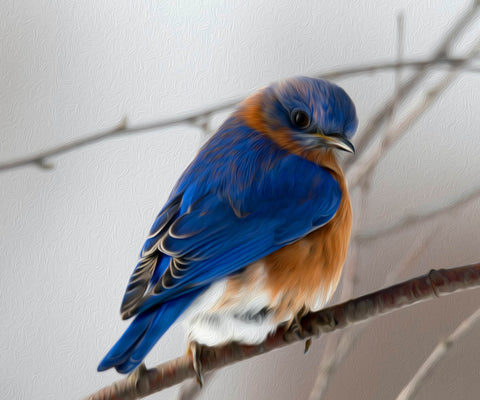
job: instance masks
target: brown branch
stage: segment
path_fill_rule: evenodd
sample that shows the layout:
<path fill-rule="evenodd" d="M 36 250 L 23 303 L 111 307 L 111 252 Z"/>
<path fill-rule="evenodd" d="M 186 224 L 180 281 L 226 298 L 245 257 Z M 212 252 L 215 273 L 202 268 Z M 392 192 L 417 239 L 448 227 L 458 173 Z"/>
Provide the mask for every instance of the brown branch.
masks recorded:
<path fill-rule="evenodd" d="M 163 119 L 147 123 L 129 127 L 125 118 L 115 127 L 88 136 L 68 143 L 53 147 L 47 150 L 14 160 L 0 163 L 0 172 L 16 168 L 32 165 L 45 169 L 52 169 L 52 165 L 47 163 L 47 160 L 52 157 L 58 155 L 114 137 L 123 136 L 154 130 L 177 125 L 192 125 L 201 129 L 206 134 L 210 133 L 209 121 L 212 114 L 232 108 L 239 103 L 242 99 L 234 99 L 234 100 L 212 106 L 207 109 L 168 119 Z M 402 62 L 380 63 L 356 67 L 351 67 L 324 73 L 317 74 L 316 77 L 327 79 L 334 79 L 362 73 L 374 72 L 384 70 L 396 69 L 405 67 L 422 68 L 438 65 L 456 66 L 465 64 L 465 58 L 452 58 L 437 58 L 426 60 L 417 60 Z"/>
<path fill-rule="evenodd" d="M 393 311 L 411 305 L 460 290 L 480 287 L 480 263 L 472 265 L 448 269 L 432 270 L 427 274 L 421 276 L 320 311 L 307 314 L 300 322 L 304 337 L 311 337 L 347 327 Z M 195 377 L 191 357 L 183 356 L 160 365 L 151 369 L 138 369 L 132 375 L 109 386 L 104 388 L 88 397 L 89 400 L 131 400 L 143 397 L 179 383 L 188 378 Z M 199 356 L 205 372 L 220 368 L 238 361 L 253 357 L 301 340 L 297 332 L 282 325 L 273 335 L 269 337 L 261 344 L 250 346 L 233 343 L 220 347 L 204 348 Z"/>
<path fill-rule="evenodd" d="M 480 197 L 480 187 L 476 187 L 473 191 L 462 195 L 458 198 L 450 202 L 444 206 L 423 212 L 419 212 L 410 214 L 389 226 L 374 231 L 359 233 L 354 238 L 359 241 L 364 241 L 373 240 L 395 232 L 399 232 L 402 229 L 421 222 L 425 222 L 443 214 L 446 214 L 467 203 L 474 199 Z"/>
<path fill-rule="evenodd" d="M 358 153 L 362 153 L 372 142 L 380 129 L 391 114 L 397 103 L 401 103 L 418 85 L 428 74 L 428 65 L 419 68 L 417 72 L 413 75 L 398 89 L 398 93 L 395 95 L 379 110 L 375 114 L 368 122 L 366 126 L 361 133 L 355 145 Z M 480 0 L 475 0 L 461 15 L 454 24 L 434 51 L 430 59 L 436 59 L 440 60 L 446 57 L 452 45 L 455 41 L 475 18 L 480 8 Z M 350 158 L 345 161 L 345 166 L 350 168 L 355 160 Z"/>
<path fill-rule="evenodd" d="M 455 342 L 457 342 L 467 333 L 471 330 L 480 319 L 480 309 L 478 309 L 458 325 L 454 331 L 447 339 L 440 341 L 433 351 L 418 370 L 407 385 L 403 389 L 396 399 L 397 400 L 407 400 L 411 399 L 434 368 L 438 364 Z"/>

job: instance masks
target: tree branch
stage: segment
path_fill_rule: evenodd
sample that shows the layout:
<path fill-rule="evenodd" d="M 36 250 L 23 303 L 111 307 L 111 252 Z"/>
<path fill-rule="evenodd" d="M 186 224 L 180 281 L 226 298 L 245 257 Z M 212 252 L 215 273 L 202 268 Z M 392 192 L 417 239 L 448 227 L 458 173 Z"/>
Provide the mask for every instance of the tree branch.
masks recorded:
<path fill-rule="evenodd" d="M 387 62 L 382 62 L 359 66 L 349 67 L 338 69 L 334 71 L 319 74 L 315 76 L 322 79 L 329 79 L 333 80 L 353 76 L 351 75 L 366 74 L 371 73 L 409 68 L 417 69 L 424 69 L 435 66 L 443 66 L 450 67 L 461 66 L 467 60 L 463 57 L 433 57 L 423 60 L 411 60 Z M 472 72 L 477 72 L 477 69 L 472 69 Z"/>
<path fill-rule="evenodd" d="M 168 119 L 162 119 L 148 123 L 140 124 L 136 126 L 128 126 L 126 117 L 116 126 L 107 130 L 98 132 L 83 138 L 67 143 L 24 157 L 13 160 L 0 163 L 0 172 L 6 171 L 12 169 L 32 165 L 45 169 L 52 169 L 52 165 L 47 163 L 47 160 L 52 157 L 58 155 L 111 138 L 164 128 L 177 125 L 191 125 L 201 129 L 205 132 L 209 131 L 209 127 L 210 117 L 214 114 L 232 108 L 239 103 L 243 99 L 236 99 L 207 108 L 207 109 Z M 466 58 L 436 58 L 425 60 L 415 60 L 403 62 L 395 62 L 379 63 L 362 66 L 346 68 L 316 75 L 316 77 L 326 79 L 336 79 L 357 74 L 402 68 L 406 67 L 417 68 L 425 68 L 436 65 L 457 66 L 465 64 Z"/>
<path fill-rule="evenodd" d="M 428 375 L 441 360 L 454 343 L 459 341 L 466 333 L 468 333 L 480 319 L 480 309 L 478 309 L 461 323 L 447 339 L 440 341 L 428 358 L 425 361 L 410 381 L 403 389 L 396 399 L 397 400 L 410 400 L 418 390 Z"/>
<path fill-rule="evenodd" d="M 408 306 L 456 291 L 463 290 L 480 286 L 480 263 L 448 269 L 432 270 L 427 274 L 334 306 L 308 314 L 301 319 L 302 338 L 315 336 L 350 326 L 355 324 L 393 311 Z M 98 391 L 90 396 L 88 400 L 131 400 L 143 397 L 179 383 L 186 379 L 195 376 L 191 358 L 187 356 L 183 356 L 150 369 L 138 369 L 130 376 Z M 301 340 L 297 331 L 282 325 L 273 335 L 268 337 L 262 344 L 250 346 L 231 343 L 221 347 L 204 348 L 200 355 L 203 370 L 207 372 L 235 362 L 253 357 Z"/>

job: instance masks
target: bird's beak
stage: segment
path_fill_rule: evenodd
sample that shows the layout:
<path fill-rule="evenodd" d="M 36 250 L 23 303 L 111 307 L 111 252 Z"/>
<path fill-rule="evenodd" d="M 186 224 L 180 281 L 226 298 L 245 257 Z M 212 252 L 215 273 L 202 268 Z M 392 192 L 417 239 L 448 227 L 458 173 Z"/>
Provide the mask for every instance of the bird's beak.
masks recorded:
<path fill-rule="evenodd" d="M 355 149 L 352 143 L 346 138 L 342 135 L 338 134 L 334 134 L 326 135 L 320 132 L 314 133 L 315 137 L 319 138 L 322 145 L 329 147 L 333 147 L 341 150 L 349 152 L 355 154 Z"/>

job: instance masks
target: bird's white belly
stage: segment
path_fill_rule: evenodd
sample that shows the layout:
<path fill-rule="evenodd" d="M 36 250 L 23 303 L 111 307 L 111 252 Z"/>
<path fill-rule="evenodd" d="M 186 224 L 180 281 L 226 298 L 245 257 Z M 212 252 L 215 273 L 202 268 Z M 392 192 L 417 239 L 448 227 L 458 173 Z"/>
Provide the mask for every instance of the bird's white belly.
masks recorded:
<path fill-rule="evenodd" d="M 277 309 L 283 300 L 286 293 L 279 292 L 274 298 L 266 286 L 266 276 L 264 264 L 261 259 L 247 268 L 253 272 L 244 280 L 237 280 L 237 285 L 229 285 L 229 280 L 234 278 L 226 278 L 212 284 L 203 294 L 199 296 L 185 312 L 182 319 L 186 327 L 188 342 L 197 342 L 204 345 L 211 346 L 221 345 L 233 341 L 249 344 L 258 344 L 265 340 L 268 335 L 274 332 L 279 324 L 292 320 L 297 310 L 288 309 L 279 314 Z M 301 305 L 311 310 L 317 310 L 322 308 L 332 295 L 335 287 L 329 286 L 326 290 L 319 286 L 317 294 Z M 285 298 L 291 298 L 291 294 Z"/>
<path fill-rule="evenodd" d="M 265 283 L 262 262 L 257 262 L 259 270 L 259 277 L 253 282 L 246 282 L 241 291 L 229 293 L 224 297 L 229 277 L 214 283 L 201 295 L 195 300 L 185 313 L 183 320 L 186 326 L 189 342 L 195 341 L 203 345 L 214 346 L 234 341 L 250 344 L 259 344 L 271 333 L 275 331 L 279 321 L 274 319 L 270 309 L 275 303 L 265 289 Z M 226 297 L 228 300 L 227 304 L 222 304 Z"/>

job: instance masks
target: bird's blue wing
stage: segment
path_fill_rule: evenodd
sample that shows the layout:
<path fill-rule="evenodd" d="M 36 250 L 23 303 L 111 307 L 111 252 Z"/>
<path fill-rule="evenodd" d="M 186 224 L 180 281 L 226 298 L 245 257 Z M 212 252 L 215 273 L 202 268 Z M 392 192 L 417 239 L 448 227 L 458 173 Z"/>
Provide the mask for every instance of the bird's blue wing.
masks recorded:
<path fill-rule="evenodd" d="M 302 237 L 326 223 L 333 217 L 340 203 L 341 193 L 338 184 L 326 170 L 293 154 L 282 157 L 271 170 L 257 175 L 250 186 L 239 196 L 234 192 L 237 187 L 221 191 L 210 188 L 206 193 L 194 185 L 188 185 L 185 191 L 172 198 L 155 222 L 152 232 L 143 249 L 144 260 L 139 262 L 140 274 L 133 274 L 124 299 L 128 316 L 137 313 L 205 287 L 217 280 L 239 271 L 249 264 Z M 148 269 L 156 264 L 154 269 Z"/>

